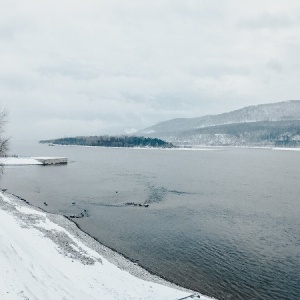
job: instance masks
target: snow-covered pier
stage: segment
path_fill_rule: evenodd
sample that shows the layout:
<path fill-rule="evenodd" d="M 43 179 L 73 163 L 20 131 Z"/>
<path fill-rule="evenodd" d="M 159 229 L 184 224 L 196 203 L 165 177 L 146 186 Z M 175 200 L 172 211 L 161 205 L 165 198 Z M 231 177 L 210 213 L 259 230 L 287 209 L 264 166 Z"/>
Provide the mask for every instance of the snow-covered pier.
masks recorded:
<path fill-rule="evenodd" d="M 65 157 L 35 157 L 33 158 L 40 162 L 44 165 L 54 165 L 67 164 L 67 158 Z"/>

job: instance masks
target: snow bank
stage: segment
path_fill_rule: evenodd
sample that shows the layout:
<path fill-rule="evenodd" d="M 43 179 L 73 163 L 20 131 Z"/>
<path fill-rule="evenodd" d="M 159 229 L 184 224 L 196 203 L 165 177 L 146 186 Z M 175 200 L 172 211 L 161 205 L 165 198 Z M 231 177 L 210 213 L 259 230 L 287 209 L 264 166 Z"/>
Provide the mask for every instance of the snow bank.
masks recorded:
<path fill-rule="evenodd" d="M 37 160 L 33 158 L 27 157 L 29 158 L 9 157 L 0 157 L 0 165 L 41 165 L 42 163 Z"/>
<path fill-rule="evenodd" d="M 67 162 L 67 158 L 63 157 L 0 157 L 0 165 L 42 165 L 61 164 L 66 164 Z"/>
<path fill-rule="evenodd" d="M 101 245 L 78 229 L 75 225 L 64 217 L 40 211 L 15 198 L 0 193 L 0 299 L 53 299 L 57 300 L 62 299 L 103 299 L 107 300 L 114 299 L 156 299 L 172 300 L 179 299 L 199 299 L 206 300 L 211 299 L 168 283 L 150 274 L 126 259 L 127 269 L 121 268 L 124 264 L 125 259 L 111 250 Z M 118 264 L 112 264 L 113 259 Z"/>
<path fill-rule="evenodd" d="M 281 151 L 300 151 L 300 148 L 284 148 L 274 147 L 276 148 L 272 148 L 272 150 Z"/>

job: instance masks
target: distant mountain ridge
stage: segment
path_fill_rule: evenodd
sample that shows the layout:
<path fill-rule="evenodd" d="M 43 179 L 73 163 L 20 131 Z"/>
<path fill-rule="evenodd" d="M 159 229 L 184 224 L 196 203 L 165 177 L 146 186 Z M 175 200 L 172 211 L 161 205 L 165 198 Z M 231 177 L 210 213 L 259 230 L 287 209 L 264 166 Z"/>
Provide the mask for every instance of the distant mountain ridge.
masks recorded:
<path fill-rule="evenodd" d="M 262 145 L 295 146 L 300 146 L 300 142 L 298 142 L 298 134 L 300 138 L 300 122 L 289 122 L 300 120 L 300 100 L 292 100 L 282 102 L 249 106 L 233 111 L 216 115 L 211 115 L 194 118 L 185 118 L 175 119 L 159 123 L 138 132 L 138 134 L 151 137 L 161 138 L 173 143 L 191 145 L 247 145 L 258 146 Z"/>
<path fill-rule="evenodd" d="M 139 131 L 140 134 L 150 134 L 162 132 L 173 132 L 179 130 L 185 130 L 226 124 L 250 122 L 265 121 L 294 120 L 300 119 L 300 100 L 291 100 L 282 102 L 249 106 L 236 110 L 216 115 L 210 115 L 193 118 L 179 118 L 165 121 Z"/>

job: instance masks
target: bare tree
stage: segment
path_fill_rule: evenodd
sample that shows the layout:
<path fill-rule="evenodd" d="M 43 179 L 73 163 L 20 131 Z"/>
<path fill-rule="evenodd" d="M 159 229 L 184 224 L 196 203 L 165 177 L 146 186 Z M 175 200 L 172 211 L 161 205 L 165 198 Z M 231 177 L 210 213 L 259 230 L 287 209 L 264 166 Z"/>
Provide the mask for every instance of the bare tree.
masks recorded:
<path fill-rule="evenodd" d="M 7 113 L 6 109 L 0 109 L 0 157 L 1 157 L 5 156 L 8 150 L 8 148 L 9 138 L 5 137 L 4 134 L 5 130 L 5 126 L 7 122 Z"/>

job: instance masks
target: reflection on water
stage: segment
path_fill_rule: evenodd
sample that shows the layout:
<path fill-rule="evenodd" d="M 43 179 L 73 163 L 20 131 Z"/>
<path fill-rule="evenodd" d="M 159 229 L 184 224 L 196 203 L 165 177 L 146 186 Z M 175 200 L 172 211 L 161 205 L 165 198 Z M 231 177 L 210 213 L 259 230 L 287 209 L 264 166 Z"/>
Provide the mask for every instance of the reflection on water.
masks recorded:
<path fill-rule="evenodd" d="M 24 147 L 18 153 L 38 155 L 67 156 L 70 162 L 67 166 L 45 167 L 41 166 L 13 167 L 6 168 L 2 187 L 29 200 L 33 204 L 49 211 L 67 215 L 78 215 L 85 210 L 87 217 L 74 219 L 82 228 L 104 244 L 115 249 L 155 273 L 177 283 L 220 299 L 299 299 L 300 249 L 300 215 L 299 192 L 300 167 L 299 152 L 275 151 L 263 149 L 222 149 L 215 151 L 148 150 L 67 147 L 48 147 L 44 145 L 38 145 L 26 151 Z M 138 205 L 125 205 L 132 202 Z"/>

